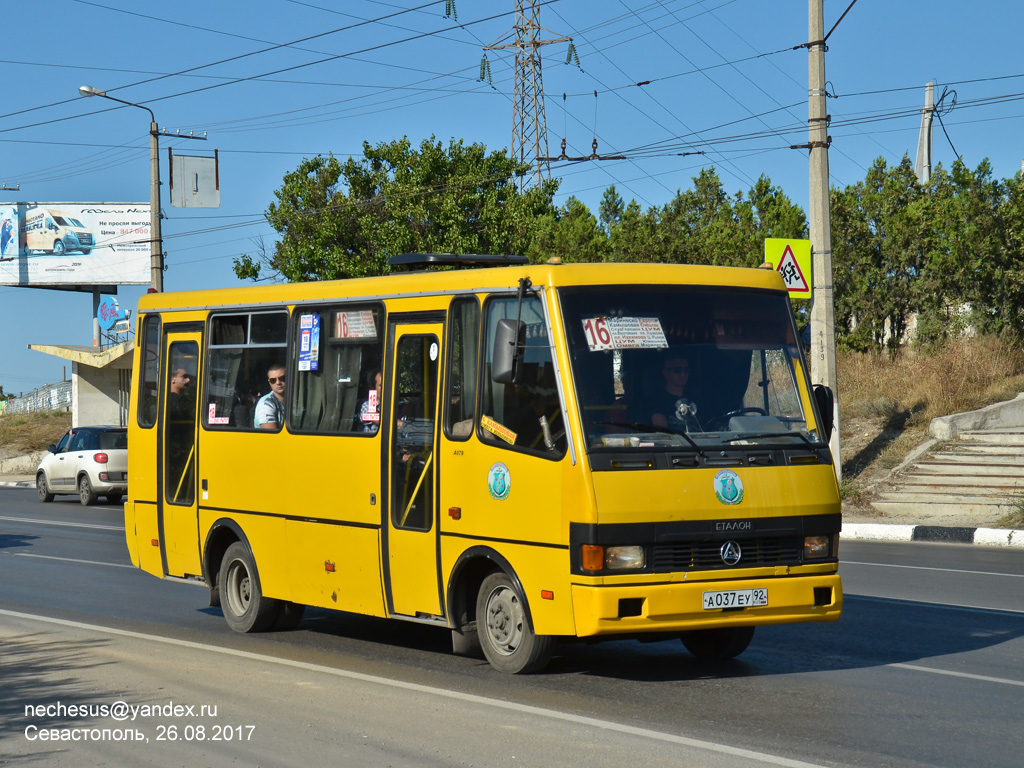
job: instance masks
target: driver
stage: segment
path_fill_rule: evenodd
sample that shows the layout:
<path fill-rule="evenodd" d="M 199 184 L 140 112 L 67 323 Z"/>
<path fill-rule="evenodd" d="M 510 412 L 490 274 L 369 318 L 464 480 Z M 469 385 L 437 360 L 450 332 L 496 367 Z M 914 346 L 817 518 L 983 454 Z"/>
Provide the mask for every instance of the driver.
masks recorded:
<path fill-rule="evenodd" d="M 653 397 L 653 412 L 650 418 L 650 424 L 675 431 L 692 431 L 698 428 L 695 416 L 697 410 L 696 405 L 685 397 L 684 392 L 689 379 L 690 367 L 688 358 L 680 353 L 669 351 L 663 359 L 662 364 L 663 390 Z"/>

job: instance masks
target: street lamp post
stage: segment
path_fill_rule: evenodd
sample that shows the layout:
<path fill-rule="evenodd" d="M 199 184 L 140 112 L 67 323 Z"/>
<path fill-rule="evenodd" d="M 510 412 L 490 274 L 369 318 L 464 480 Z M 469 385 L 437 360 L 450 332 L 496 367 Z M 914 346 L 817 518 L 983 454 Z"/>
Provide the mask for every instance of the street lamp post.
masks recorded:
<path fill-rule="evenodd" d="M 124 104 L 146 110 L 151 117 L 150 130 L 151 194 L 151 226 L 150 241 L 151 263 L 151 286 L 157 292 L 163 292 L 163 259 L 160 206 L 159 151 L 158 143 L 159 129 L 152 110 L 142 104 L 137 104 L 114 97 L 91 86 L 85 85 L 78 89 L 83 96 L 98 96 Z"/>

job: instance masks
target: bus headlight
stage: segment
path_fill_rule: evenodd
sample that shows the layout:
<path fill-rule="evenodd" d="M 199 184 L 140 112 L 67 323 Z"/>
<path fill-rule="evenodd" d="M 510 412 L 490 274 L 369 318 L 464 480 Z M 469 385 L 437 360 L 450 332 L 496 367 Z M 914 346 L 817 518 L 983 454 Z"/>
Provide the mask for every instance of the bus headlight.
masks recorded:
<path fill-rule="evenodd" d="M 830 537 L 826 535 L 818 535 L 814 536 L 808 536 L 804 538 L 803 555 L 804 559 L 818 559 L 828 557 L 830 548 Z"/>
<path fill-rule="evenodd" d="M 642 569 L 645 565 L 645 554 L 643 545 L 630 545 L 628 546 L 611 546 L 606 548 L 605 555 L 605 567 L 610 570 L 629 569 Z"/>

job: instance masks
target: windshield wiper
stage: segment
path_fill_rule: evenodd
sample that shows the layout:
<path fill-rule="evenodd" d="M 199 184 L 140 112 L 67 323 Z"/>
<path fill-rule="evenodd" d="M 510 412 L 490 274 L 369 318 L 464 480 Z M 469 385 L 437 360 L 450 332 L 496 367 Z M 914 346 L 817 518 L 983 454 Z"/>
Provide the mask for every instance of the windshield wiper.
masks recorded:
<path fill-rule="evenodd" d="M 745 434 L 740 435 L 723 441 L 727 443 L 733 443 L 742 440 L 775 437 L 795 437 L 799 438 L 812 448 L 816 446 L 810 439 L 801 433 L 789 431 L 790 432 L 765 432 Z"/>
<path fill-rule="evenodd" d="M 706 454 L 695 441 L 684 432 L 682 433 L 664 427 L 660 427 L 656 425 L 631 422 L 616 422 L 600 421 L 592 423 L 596 426 L 600 425 L 630 428 L 638 432 L 651 432 L 675 435 L 681 437 L 703 458 L 707 458 Z"/>

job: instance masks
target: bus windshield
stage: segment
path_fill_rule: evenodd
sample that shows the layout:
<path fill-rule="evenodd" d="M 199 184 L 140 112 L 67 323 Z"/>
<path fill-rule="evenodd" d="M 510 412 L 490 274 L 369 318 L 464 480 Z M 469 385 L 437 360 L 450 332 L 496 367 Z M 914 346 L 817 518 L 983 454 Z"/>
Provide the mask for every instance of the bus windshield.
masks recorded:
<path fill-rule="evenodd" d="M 559 292 L 573 374 L 588 450 L 719 448 L 747 445 L 820 445 L 822 440 L 813 415 L 807 412 L 811 402 L 787 297 L 774 292 L 701 286 L 648 285 L 562 288 Z"/>

